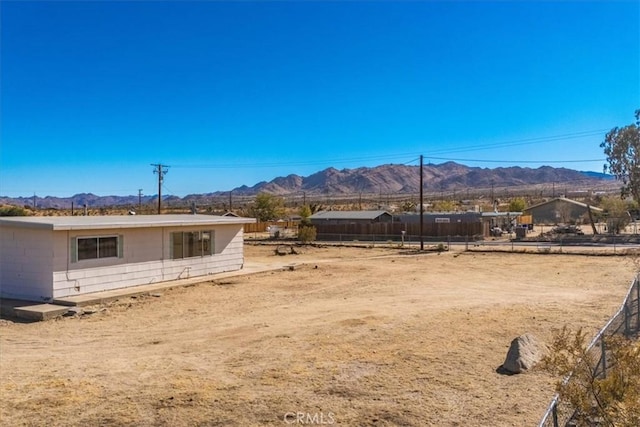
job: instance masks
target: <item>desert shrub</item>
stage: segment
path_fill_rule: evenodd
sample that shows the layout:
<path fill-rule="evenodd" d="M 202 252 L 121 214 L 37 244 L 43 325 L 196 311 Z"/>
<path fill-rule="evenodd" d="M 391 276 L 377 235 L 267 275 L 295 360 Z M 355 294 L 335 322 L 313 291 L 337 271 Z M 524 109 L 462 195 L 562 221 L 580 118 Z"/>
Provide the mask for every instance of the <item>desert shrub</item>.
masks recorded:
<path fill-rule="evenodd" d="M 558 381 L 557 388 L 561 401 L 567 402 L 576 410 L 575 419 L 578 425 L 640 426 L 640 342 L 627 339 L 622 336 L 614 336 L 604 339 L 607 350 L 607 368 L 606 375 L 600 375 L 598 368 L 599 351 L 587 352 L 586 334 L 579 330 L 573 335 L 566 327 L 556 334 L 542 365 L 547 371 L 564 378 Z M 563 380 L 569 373 L 571 377 L 567 383 Z"/>
<path fill-rule="evenodd" d="M 29 215 L 28 211 L 24 208 L 23 208 L 16 206 L 3 206 L 1 207 L 0 208 L 0 216 L 27 216 Z"/>
<path fill-rule="evenodd" d="M 512 199 L 509 204 L 509 211 L 512 212 L 523 212 L 526 206 L 526 201 L 521 197 L 517 197 L 513 199 Z"/>
<path fill-rule="evenodd" d="M 298 239 L 303 243 L 308 243 L 313 241 L 316 240 L 317 235 L 316 228 L 312 226 L 303 226 L 298 229 Z"/>

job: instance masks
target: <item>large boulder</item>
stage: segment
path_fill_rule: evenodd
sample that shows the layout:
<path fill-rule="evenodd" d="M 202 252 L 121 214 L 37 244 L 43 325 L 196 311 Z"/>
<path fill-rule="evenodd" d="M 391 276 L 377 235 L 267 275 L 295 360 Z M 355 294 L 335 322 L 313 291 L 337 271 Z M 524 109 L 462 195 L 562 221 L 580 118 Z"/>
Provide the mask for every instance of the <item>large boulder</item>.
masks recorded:
<path fill-rule="evenodd" d="M 521 373 L 532 368 L 536 364 L 543 358 L 546 352 L 546 347 L 538 342 L 536 338 L 530 334 L 525 334 L 516 338 L 512 341 L 502 368 L 510 373 L 516 374 Z"/>

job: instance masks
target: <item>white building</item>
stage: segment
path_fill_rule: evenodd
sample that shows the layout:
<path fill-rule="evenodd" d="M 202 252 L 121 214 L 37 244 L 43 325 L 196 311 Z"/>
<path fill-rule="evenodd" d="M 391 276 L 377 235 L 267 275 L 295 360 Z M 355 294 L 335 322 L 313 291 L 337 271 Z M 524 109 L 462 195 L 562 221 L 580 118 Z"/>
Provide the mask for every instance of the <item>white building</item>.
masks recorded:
<path fill-rule="evenodd" d="M 255 222 L 255 219 L 201 215 L 133 215 L 127 216 L 19 217 L 0 218 L 0 297 L 41 301 L 88 293 L 237 270 L 243 268 L 243 224 Z"/>

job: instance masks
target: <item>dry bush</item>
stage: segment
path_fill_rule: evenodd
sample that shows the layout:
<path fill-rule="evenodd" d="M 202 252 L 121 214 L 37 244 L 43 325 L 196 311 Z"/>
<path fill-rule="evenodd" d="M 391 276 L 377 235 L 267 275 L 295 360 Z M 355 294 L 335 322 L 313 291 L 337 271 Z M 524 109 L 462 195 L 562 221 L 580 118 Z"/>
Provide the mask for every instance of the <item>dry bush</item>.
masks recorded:
<path fill-rule="evenodd" d="M 557 389 L 561 400 L 568 403 L 576 410 L 575 421 L 580 425 L 588 426 L 597 425 L 634 427 L 640 425 L 640 343 L 620 336 L 605 337 L 604 343 L 607 353 L 607 362 L 606 375 L 601 374 L 602 370 L 598 367 L 600 351 L 587 351 L 586 334 L 579 330 L 574 334 L 565 327 L 555 335 L 548 354 L 543 360 L 543 365 L 547 371 L 565 378 L 571 374 L 569 381 L 562 380 L 558 382 Z"/>
<path fill-rule="evenodd" d="M 305 227 L 300 227 L 298 230 L 298 239 L 303 243 L 308 243 L 316 240 L 317 235 L 316 228 L 312 226 L 303 226 Z"/>

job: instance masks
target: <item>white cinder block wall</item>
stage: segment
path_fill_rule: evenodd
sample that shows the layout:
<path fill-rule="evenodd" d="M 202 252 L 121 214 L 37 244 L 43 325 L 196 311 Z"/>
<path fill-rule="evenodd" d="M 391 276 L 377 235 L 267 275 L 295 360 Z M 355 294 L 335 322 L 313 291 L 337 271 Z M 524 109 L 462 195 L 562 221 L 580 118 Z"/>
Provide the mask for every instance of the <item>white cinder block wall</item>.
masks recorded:
<path fill-rule="evenodd" d="M 33 229 L 4 226 L 0 228 L 0 294 L 4 298 L 48 300 L 53 297 L 52 287 L 53 247 L 53 232 L 49 229 Z"/>
<path fill-rule="evenodd" d="M 244 262 L 243 251 L 243 226 L 239 224 L 183 227 L 158 227 L 131 229 L 77 231 L 73 230 L 53 232 L 53 242 L 55 257 L 53 261 L 53 298 L 58 298 L 87 293 L 205 275 L 241 269 Z M 72 262 L 70 240 L 79 236 L 109 236 L 112 235 L 123 236 L 123 257 Z M 214 256 L 170 260 L 170 233 L 178 231 L 197 231 L 199 230 L 214 230 Z"/>

